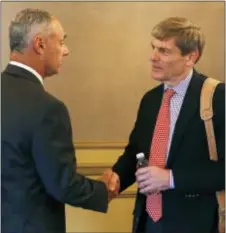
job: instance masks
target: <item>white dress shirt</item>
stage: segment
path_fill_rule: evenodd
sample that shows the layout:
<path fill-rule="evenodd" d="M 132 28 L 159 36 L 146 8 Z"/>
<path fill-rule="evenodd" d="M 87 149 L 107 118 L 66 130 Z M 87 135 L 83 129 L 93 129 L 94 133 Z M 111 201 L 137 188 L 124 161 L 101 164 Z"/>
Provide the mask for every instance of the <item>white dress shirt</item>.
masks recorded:
<path fill-rule="evenodd" d="M 177 86 L 173 87 L 169 87 L 166 85 L 164 85 L 164 89 L 170 88 L 174 90 L 176 92 L 174 96 L 171 98 L 170 105 L 170 131 L 168 147 L 166 158 L 167 160 L 168 158 L 170 149 L 175 127 L 181 108 L 186 93 L 192 77 L 193 73 L 193 68 L 189 73 L 187 77 L 178 84 Z M 174 188 L 175 187 L 173 175 L 172 170 L 170 170 L 170 188 Z"/>
<path fill-rule="evenodd" d="M 22 68 L 30 72 L 36 77 L 37 77 L 37 78 L 41 83 L 43 86 L 43 79 L 41 75 L 36 71 L 32 68 L 22 63 L 14 61 L 10 61 L 9 63 L 10 65 L 14 65 Z"/>

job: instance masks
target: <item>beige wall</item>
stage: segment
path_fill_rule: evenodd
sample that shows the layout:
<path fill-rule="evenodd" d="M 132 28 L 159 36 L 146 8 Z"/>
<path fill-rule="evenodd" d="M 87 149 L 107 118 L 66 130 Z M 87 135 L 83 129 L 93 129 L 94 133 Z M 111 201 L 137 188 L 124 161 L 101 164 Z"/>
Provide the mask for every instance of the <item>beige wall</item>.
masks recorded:
<path fill-rule="evenodd" d="M 118 198 L 110 204 L 109 212 L 107 215 L 88 211 L 77 209 L 71 207 L 67 207 L 67 232 L 69 233 L 80 232 L 78 233 L 85 232 L 99 232 L 97 233 L 104 232 L 131 232 L 132 226 L 132 210 L 134 202 L 134 199 L 130 198 Z"/>
<path fill-rule="evenodd" d="M 224 2 L 53 2 L 2 2 L 2 62 L 4 67 L 7 63 L 9 50 L 8 45 L 8 26 L 10 21 L 18 11 L 26 7 L 36 7 L 48 10 L 60 18 L 68 35 L 66 42 L 71 52 L 70 56 L 66 59 L 61 73 L 45 82 L 46 89 L 64 101 L 68 107 L 71 115 L 74 132 L 75 141 L 126 141 L 134 122 L 139 102 L 145 91 L 157 84 L 151 79 L 148 61 L 150 53 L 150 31 L 157 22 L 168 16 L 185 16 L 201 25 L 206 35 L 207 43 L 203 56 L 197 66 L 199 70 L 220 80 L 224 80 L 224 55 L 225 51 L 224 44 Z"/>

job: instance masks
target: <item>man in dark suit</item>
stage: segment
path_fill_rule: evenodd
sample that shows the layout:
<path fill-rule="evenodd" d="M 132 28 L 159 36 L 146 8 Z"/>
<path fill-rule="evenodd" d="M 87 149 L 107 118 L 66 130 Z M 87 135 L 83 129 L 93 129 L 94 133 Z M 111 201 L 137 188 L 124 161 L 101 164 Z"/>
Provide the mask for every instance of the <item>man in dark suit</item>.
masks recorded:
<path fill-rule="evenodd" d="M 108 171 L 115 183 L 120 181 L 120 193 L 136 181 L 138 188 L 134 211 L 133 233 L 217 233 L 218 207 L 215 192 L 225 189 L 225 84 L 218 84 L 213 97 L 214 127 L 219 161 L 210 161 L 204 123 L 200 117 L 200 94 L 203 83 L 207 77 L 199 73 L 192 68 L 201 56 L 205 44 L 203 35 L 200 28 L 184 18 L 173 17 L 164 20 L 155 26 L 152 32 L 153 39 L 151 44 L 153 48 L 151 58 L 152 78 L 162 83 L 146 93 L 141 101 L 136 121 L 130 136 L 128 144 L 123 154 L 114 165 L 112 170 Z M 136 170 L 136 153 L 144 152 L 150 166 Z"/>
<path fill-rule="evenodd" d="M 108 207 L 107 179 L 102 176 L 101 180 L 95 181 L 76 173 L 76 161 L 72 138 L 72 130 L 68 112 L 66 106 L 60 101 L 45 91 L 43 87 L 43 79 L 58 73 L 63 61 L 63 57 L 68 55 L 68 49 L 64 43 L 65 33 L 59 21 L 47 12 L 40 10 L 27 9 L 18 13 L 15 20 L 11 22 L 9 33 L 11 53 L 10 62 L 2 74 L 2 139 L 1 144 L 2 150 L 1 155 L 2 163 L 1 172 L 2 184 L 1 188 L 2 204 L 2 233 L 65 233 L 65 208 L 64 203 L 74 206 L 101 212 L 106 212 Z"/>

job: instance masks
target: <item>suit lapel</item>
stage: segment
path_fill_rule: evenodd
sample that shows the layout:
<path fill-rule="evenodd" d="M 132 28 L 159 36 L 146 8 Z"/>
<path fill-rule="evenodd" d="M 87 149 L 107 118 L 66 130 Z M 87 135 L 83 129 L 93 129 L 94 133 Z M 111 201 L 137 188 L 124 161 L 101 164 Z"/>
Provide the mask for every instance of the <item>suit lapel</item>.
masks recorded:
<path fill-rule="evenodd" d="M 169 167 L 172 163 L 174 161 L 175 157 L 177 154 L 176 152 L 179 146 L 182 145 L 182 142 L 185 136 L 186 131 L 192 118 L 194 117 L 197 112 L 200 105 L 199 101 L 200 97 L 200 92 L 202 84 L 204 79 L 202 78 L 194 71 L 194 74 L 192 78 L 188 88 L 179 114 L 178 119 L 176 123 L 173 136 L 170 150 L 169 155 L 167 162 L 167 167 Z"/>

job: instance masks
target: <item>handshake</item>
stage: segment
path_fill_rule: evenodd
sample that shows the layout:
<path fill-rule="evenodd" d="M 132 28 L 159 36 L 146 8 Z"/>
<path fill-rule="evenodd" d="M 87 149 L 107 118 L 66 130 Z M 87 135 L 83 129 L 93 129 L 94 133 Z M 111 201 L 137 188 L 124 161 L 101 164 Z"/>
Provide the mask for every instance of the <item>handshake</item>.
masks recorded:
<path fill-rule="evenodd" d="M 120 179 L 118 175 L 110 169 L 107 169 L 99 179 L 101 181 L 105 184 L 108 191 L 108 200 L 109 202 L 119 194 L 120 186 Z"/>

